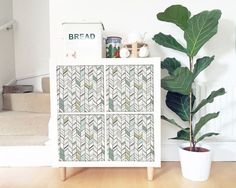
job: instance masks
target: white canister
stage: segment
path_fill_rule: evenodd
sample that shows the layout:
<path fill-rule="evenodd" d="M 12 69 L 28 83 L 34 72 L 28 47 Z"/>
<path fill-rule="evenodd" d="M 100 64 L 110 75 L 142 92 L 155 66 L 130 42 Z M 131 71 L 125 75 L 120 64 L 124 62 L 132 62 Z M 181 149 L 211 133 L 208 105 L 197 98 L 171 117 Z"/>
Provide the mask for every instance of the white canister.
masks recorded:
<path fill-rule="evenodd" d="M 64 54 L 67 59 L 73 59 L 75 60 L 79 58 L 86 58 L 90 57 L 97 58 L 101 58 L 102 56 L 102 49 L 103 39 L 102 35 L 104 28 L 103 24 L 102 23 L 86 22 L 82 22 L 80 23 L 63 23 L 62 28 L 63 26 L 63 30 L 64 36 L 63 35 L 64 47 Z"/>

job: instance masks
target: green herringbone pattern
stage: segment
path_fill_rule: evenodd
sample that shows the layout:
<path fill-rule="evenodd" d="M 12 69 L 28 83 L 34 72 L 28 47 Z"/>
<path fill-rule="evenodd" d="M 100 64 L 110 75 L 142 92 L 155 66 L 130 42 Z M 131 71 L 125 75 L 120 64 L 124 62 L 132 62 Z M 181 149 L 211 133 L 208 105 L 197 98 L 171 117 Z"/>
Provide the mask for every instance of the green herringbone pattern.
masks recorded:
<path fill-rule="evenodd" d="M 59 150 L 60 161 L 105 161 L 105 138 L 107 142 L 106 147 L 108 161 L 133 161 L 150 162 L 155 161 L 154 148 L 154 121 L 153 114 L 142 114 L 142 112 L 154 112 L 154 94 L 153 65 L 108 65 L 104 66 L 92 65 L 79 65 L 73 66 L 57 66 L 57 90 L 58 112 L 62 114 L 58 114 Z M 104 95 L 104 75 L 106 82 L 106 99 Z M 87 112 L 92 113 L 89 115 L 79 114 Z M 96 112 L 101 112 L 103 115 L 92 114 Z M 107 114 L 107 112 L 117 112 L 117 114 Z M 119 114 L 119 112 L 127 112 L 127 114 Z M 140 114 L 132 114 L 132 112 L 140 112 Z M 106 100 L 106 108 L 104 105 L 104 100 Z M 108 133 L 105 135 L 105 128 Z M 105 114 L 106 114 L 106 124 L 105 121 Z M 77 115 L 72 113 L 78 113 Z"/>
<path fill-rule="evenodd" d="M 107 145 L 108 149 L 109 161 L 140 161 L 144 162 L 149 161 L 154 161 L 154 132 L 153 115 L 107 115 Z"/>
<path fill-rule="evenodd" d="M 107 103 L 106 110 L 112 112 L 150 112 L 154 111 L 154 102 L 153 95 L 154 91 L 153 82 L 153 65 L 128 65 L 124 66 L 122 65 L 116 66 L 112 66 L 108 65 L 110 66 L 106 66 L 106 86 L 107 84 L 106 97 Z"/>
<path fill-rule="evenodd" d="M 104 85 L 104 75 L 103 66 L 79 66 L 57 66 L 57 92 L 58 108 L 58 112 L 100 112 L 104 111 L 104 93 L 103 89 Z"/>
<path fill-rule="evenodd" d="M 58 126 L 59 138 L 58 142 L 59 146 L 59 153 L 60 161 L 105 161 L 105 146 L 104 142 L 105 138 L 105 132 L 104 115 L 58 115 Z"/>

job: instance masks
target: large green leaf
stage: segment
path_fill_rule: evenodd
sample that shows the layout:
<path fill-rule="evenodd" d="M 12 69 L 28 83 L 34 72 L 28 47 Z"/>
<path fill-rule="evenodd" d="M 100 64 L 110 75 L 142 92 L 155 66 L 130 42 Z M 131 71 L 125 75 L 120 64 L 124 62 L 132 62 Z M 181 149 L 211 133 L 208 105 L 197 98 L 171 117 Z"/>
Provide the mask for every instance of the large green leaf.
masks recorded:
<path fill-rule="evenodd" d="M 183 129 L 183 127 L 182 127 L 176 123 L 174 119 L 170 119 L 163 115 L 162 114 L 161 119 L 166 121 L 172 124 L 181 129 Z"/>
<path fill-rule="evenodd" d="M 219 112 L 215 113 L 210 113 L 200 118 L 200 119 L 197 124 L 196 124 L 194 129 L 193 136 L 195 137 L 206 123 L 215 118 L 218 117 L 219 113 Z"/>
<path fill-rule="evenodd" d="M 209 132 L 211 133 L 207 133 L 198 138 L 196 142 L 197 143 L 201 141 L 207 137 L 215 136 L 219 135 L 219 133 Z"/>
<path fill-rule="evenodd" d="M 193 74 L 194 76 L 194 80 L 198 75 L 198 74 L 209 66 L 214 59 L 214 56 L 210 57 L 206 57 L 208 56 L 204 57 L 199 59 L 198 58 L 194 66 Z"/>
<path fill-rule="evenodd" d="M 211 93 L 207 98 L 202 100 L 198 106 L 192 111 L 192 114 L 194 114 L 199 111 L 202 107 L 208 103 L 212 103 L 213 102 L 215 97 L 223 95 L 226 93 L 224 88 L 220 88 L 219 90 L 211 92 Z"/>
<path fill-rule="evenodd" d="M 178 68 L 181 67 L 181 63 L 177 60 L 174 58 L 168 58 L 164 59 L 161 63 L 161 67 L 162 69 L 166 69 L 170 75 L 173 75 L 174 71 Z"/>
<path fill-rule="evenodd" d="M 174 112 L 184 121 L 189 121 L 190 117 L 189 119 L 190 108 L 189 101 L 190 103 L 189 95 L 183 95 L 178 93 L 172 92 L 169 91 L 166 96 L 166 105 Z M 196 99 L 194 95 L 192 95 L 192 106 L 194 105 L 195 99 Z"/>
<path fill-rule="evenodd" d="M 189 141 L 190 140 L 189 137 L 190 135 L 189 128 L 184 128 L 186 129 L 183 129 L 177 132 L 177 137 L 172 138 L 170 139 L 181 140 Z"/>
<path fill-rule="evenodd" d="M 183 30 L 185 30 L 187 26 L 188 19 L 190 18 L 191 14 L 186 7 L 184 7 L 180 5 L 173 5 L 169 7 L 165 10 L 166 11 L 157 14 L 157 16 L 158 20 L 163 21 L 164 21 L 176 24 L 179 27 Z"/>
<path fill-rule="evenodd" d="M 166 35 L 160 32 L 161 33 L 159 33 L 155 35 L 154 34 L 153 40 L 160 45 L 164 46 L 165 47 L 169 48 L 182 52 L 186 53 L 186 49 L 179 43 L 177 41 L 174 37 L 170 35 Z"/>
<path fill-rule="evenodd" d="M 188 22 L 188 26 L 186 30 L 185 29 L 184 37 L 187 42 L 187 52 L 188 56 L 192 58 L 193 57 L 197 54 L 201 47 L 212 37 L 217 33 L 218 21 L 220 19 L 221 15 L 221 11 L 219 10 L 214 10 L 210 11 L 204 11 L 190 18 Z"/>
<path fill-rule="evenodd" d="M 190 93 L 192 84 L 194 79 L 193 74 L 187 67 L 179 67 L 174 71 L 173 75 L 168 76 L 163 78 L 161 81 L 161 87 L 165 89 L 166 90 L 179 93 L 184 95 L 188 95 Z"/>

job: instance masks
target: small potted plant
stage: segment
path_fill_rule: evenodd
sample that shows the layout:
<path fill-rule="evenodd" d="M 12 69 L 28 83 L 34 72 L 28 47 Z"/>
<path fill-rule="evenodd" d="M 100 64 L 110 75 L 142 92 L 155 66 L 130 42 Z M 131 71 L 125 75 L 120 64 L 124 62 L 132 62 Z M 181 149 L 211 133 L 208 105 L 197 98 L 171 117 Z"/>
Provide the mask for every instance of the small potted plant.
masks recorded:
<path fill-rule="evenodd" d="M 186 126 L 177 124 L 174 119 L 170 119 L 163 115 L 161 117 L 162 119 L 179 128 L 179 130 L 176 137 L 171 139 L 188 141 L 179 148 L 182 173 L 185 178 L 196 181 L 204 181 L 208 179 L 211 165 L 211 151 L 209 146 L 200 144 L 207 137 L 218 135 L 218 133 L 212 132 L 202 133 L 202 129 L 209 121 L 218 117 L 219 112 L 215 112 L 207 114 L 195 121 L 193 121 L 193 117 L 197 114 L 200 109 L 209 103 L 212 103 L 216 97 L 225 94 L 225 89 L 221 88 L 213 92 L 206 98 L 201 100 L 199 104 L 195 104 L 195 94 L 193 91 L 193 85 L 198 75 L 212 63 L 214 59 L 214 56 L 207 56 L 196 58 L 196 56 L 201 48 L 217 33 L 218 26 L 218 22 L 221 16 L 221 11 L 219 10 L 203 11 L 195 15 L 191 16 L 191 12 L 187 8 L 180 5 L 172 5 L 163 12 L 157 14 L 157 18 L 158 20 L 172 23 L 179 27 L 183 32 L 186 43 L 186 47 L 177 41 L 173 36 L 164 34 L 160 32 L 153 37 L 153 40 L 160 45 L 177 51 L 185 54 L 188 60 L 188 66 L 182 66 L 183 64 L 175 58 L 170 58 L 168 57 L 161 62 L 161 68 L 168 70 L 168 76 L 161 79 L 161 87 L 167 91 L 166 100 L 165 100 L 167 107 L 175 113 L 176 113 L 179 118 L 188 124 L 187 128 Z"/>

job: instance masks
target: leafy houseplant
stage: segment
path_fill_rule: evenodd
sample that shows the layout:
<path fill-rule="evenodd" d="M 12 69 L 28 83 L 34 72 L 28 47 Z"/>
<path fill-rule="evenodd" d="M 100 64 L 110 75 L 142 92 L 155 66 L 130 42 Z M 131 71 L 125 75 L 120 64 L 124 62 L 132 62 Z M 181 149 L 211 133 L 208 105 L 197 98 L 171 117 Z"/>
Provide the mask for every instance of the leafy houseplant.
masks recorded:
<path fill-rule="evenodd" d="M 201 130 L 209 121 L 218 117 L 219 112 L 206 114 L 197 121 L 193 121 L 193 118 L 200 109 L 209 103 L 212 103 L 216 97 L 225 94 L 225 89 L 221 88 L 215 91 L 212 91 L 208 97 L 202 100 L 199 104 L 195 104 L 195 94 L 193 91 L 193 85 L 198 75 L 210 65 L 214 61 L 214 56 L 207 56 L 196 58 L 199 51 L 217 32 L 218 22 L 221 16 L 221 10 L 204 11 L 192 16 L 190 12 L 187 8 L 180 5 L 172 5 L 163 12 L 157 14 L 157 18 L 161 21 L 169 22 L 174 24 L 180 28 L 183 31 L 186 44 L 186 48 L 176 40 L 173 36 L 164 34 L 160 32 L 153 37 L 153 40 L 160 45 L 180 52 L 185 54 L 188 60 L 189 67 L 181 66 L 181 62 L 174 58 L 170 58 L 168 57 L 161 62 L 161 68 L 167 70 L 169 75 L 161 79 L 161 87 L 167 91 L 166 102 L 167 107 L 178 115 L 184 122 L 189 122 L 187 127 L 177 124 L 174 119 L 170 119 L 163 115 L 161 117 L 162 119 L 179 128 L 177 135 L 174 139 L 187 141 L 190 143 L 179 148 L 180 159 L 183 176 L 188 179 L 196 181 L 204 181 L 208 179 L 211 165 L 211 152 L 209 146 L 198 147 L 198 143 L 207 137 L 218 135 L 218 133 L 210 132 L 200 135 Z"/>
<path fill-rule="evenodd" d="M 214 59 L 214 56 L 207 56 L 196 59 L 195 58 L 201 48 L 217 33 L 218 23 L 221 16 L 221 10 L 204 11 L 192 16 L 190 12 L 187 8 L 180 5 L 172 5 L 163 12 L 157 14 L 157 18 L 158 20 L 172 23 L 179 27 L 183 32 L 185 41 L 187 45 L 186 48 L 176 40 L 173 36 L 164 34 L 160 32 L 153 37 L 153 40 L 160 45 L 180 52 L 186 54 L 189 66 L 184 68 L 177 59 L 168 57 L 161 62 L 161 68 L 167 70 L 169 75 L 161 79 L 161 87 L 168 91 L 166 97 L 166 103 L 167 107 L 177 114 L 184 122 L 188 122 L 188 127 L 180 126 L 174 119 L 170 119 L 163 115 L 161 117 L 162 119 L 179 128 L 177 135 L 174 139 L 188 141 L 190 147 L 184 149 L 191 151 L 202 151 L 202 148 L 196 146 L 196 144 L 206 138 L 215 135 L 219 133 L 211 132 L 200 135 L 200 131 L 204 125 L 211 120 L 218 117 L 219 112 L 207 114 L 200 118 L 197 123 L 193 123 L 193 118 L 200 109 L 207 104 L 213 102 L 215 97 L 225 94 L 225 89 L 221 88 L 212 92 L 207 98 L 202 100 L 199 104 L 195 104 L 195 95 L 193 91 L 193 84 L 198 75 L 212 63 Z"/>

